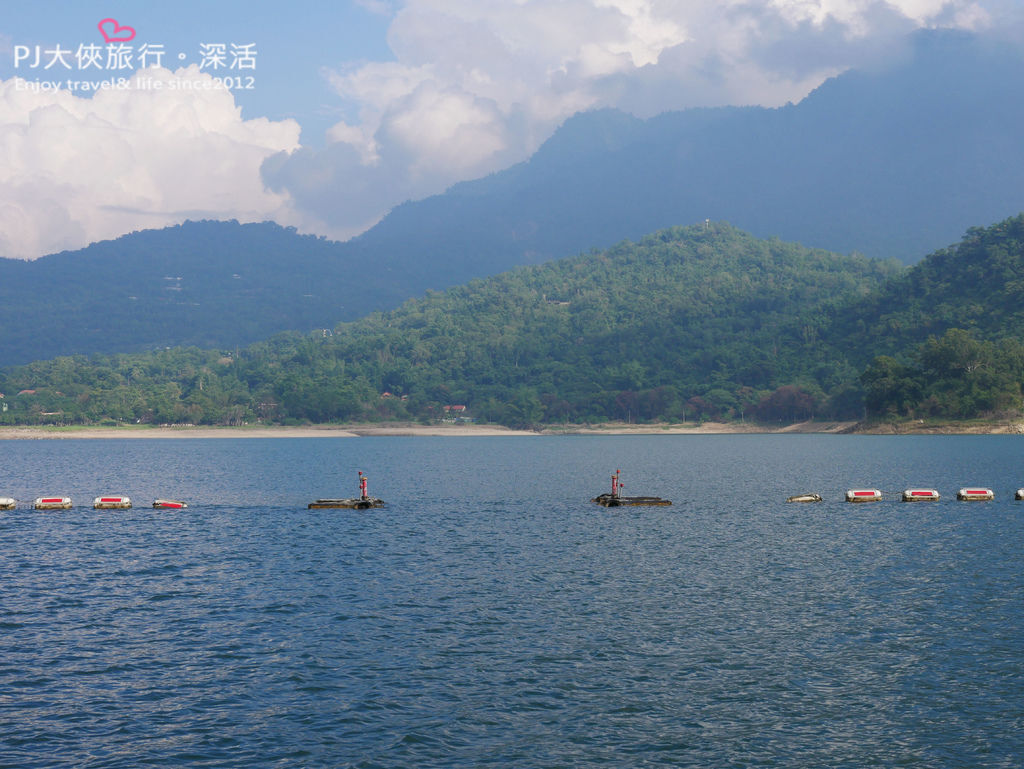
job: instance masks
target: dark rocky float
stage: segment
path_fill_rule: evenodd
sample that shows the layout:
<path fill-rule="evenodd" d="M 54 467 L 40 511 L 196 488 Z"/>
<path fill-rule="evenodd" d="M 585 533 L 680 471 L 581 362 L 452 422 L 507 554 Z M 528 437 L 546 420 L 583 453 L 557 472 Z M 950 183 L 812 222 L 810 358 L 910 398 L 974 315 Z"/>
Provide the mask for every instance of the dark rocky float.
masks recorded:
<path fill-rule="evenodd" d="M 308 504 L 307 509 L 343 508 L 344 509 L 365 509 L 383 507 L 385 503 L 380 499 L 368 497 L 368 498 L 326 499 L 318 499 Z"/>

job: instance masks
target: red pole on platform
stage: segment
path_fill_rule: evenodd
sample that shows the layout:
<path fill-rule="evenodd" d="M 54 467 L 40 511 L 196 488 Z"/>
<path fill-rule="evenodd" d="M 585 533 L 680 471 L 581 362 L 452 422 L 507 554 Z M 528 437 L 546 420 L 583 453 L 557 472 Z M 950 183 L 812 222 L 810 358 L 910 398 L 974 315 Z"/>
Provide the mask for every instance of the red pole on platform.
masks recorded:
<path fill-rule="evenodd" d="M 367 478 L 359 471 L 360 486 L 360 490 L 361 498 L 366 499 L 368 495 L 367 490 Z"/>

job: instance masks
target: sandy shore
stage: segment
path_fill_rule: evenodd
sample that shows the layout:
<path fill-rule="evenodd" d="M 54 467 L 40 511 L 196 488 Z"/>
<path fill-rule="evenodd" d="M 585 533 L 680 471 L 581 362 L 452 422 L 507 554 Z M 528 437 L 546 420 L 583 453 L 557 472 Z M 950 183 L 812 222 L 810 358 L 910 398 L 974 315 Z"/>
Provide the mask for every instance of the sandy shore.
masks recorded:
<path fill-rule="evenodd" d="M 672 435 L 763 434 L 808 433 L 840 433 L 849 432 L 856 426 L 857 422 L 809 422 L 787 425 L 776 429 L 748 423 L 728 423 L 707 422 L 695 423 L 636 425 L 620 423 L 608 423 L 590 426 L 580 425 L 550 426 L 542 430 L 543 434 L 605 435 Z"/>
<path fill-rule="evenodd" d="M 726 423 L 633 425 L 624 423 L 606 423 L 598 425 L 550 425 L 536 431 L 511 429 L 498 426 L 473 425 L 363 424 L 359 425 L 286 427 L 276 426 L 213 427 L 162 427 L 140 426 L 104 427 L 0 427 L 0 440 L 73 439 L 273 438 L 351 438 L 377 436 L 444 436 L 461 437 L 484 436 L 593 435 L 708 435 L 731 434 L 831 434 L 851 433 L 872 434 L 1024 434 L 1024 422 L 999 421 L 988 423 L 963 423 L 878 425 L 867 427 L 855 422 L 808 422 L 788 425 L 773 429 L 761 425 Z"/>
<path fill-rule="evenodd" d="M 498 426 L 470 425 L 425 425 L 407 424 L 288 427 L 273 426 L 231 427 L 162 427 L 140 426 L 106 427 L 14 427 L 0 428 L 0 440 L 83 439 L 266 438 L 350 438 L 376 436 L 447 436 L 460 437 L 483 436 L 594 435 L 737 434 L 741 433 L 790 432 L 830 433 L 847 431 L 855 423 L 809 423 L 787 426 L 778 430 L 768 430 L 750 425 L 717 423 L 661 425 L 633 425 L 622 423 L 608 423 L 596 426 L 576 425 L 549 426 L 539 431 L 515 430 Z"/>
<path fill-rule="evenodd" d="M 363 436 L 460 436 L 537 435 L 534 431 L 518 431 L 500 427 L 392 425 L 388 426 L 361 426 L 255 427 L 75 427 L 63 428 L 41 427 L 12 427 L 0 428 L 0 440 L 77 439 L 153 439 L 280 438 L 355 438 Z"/>

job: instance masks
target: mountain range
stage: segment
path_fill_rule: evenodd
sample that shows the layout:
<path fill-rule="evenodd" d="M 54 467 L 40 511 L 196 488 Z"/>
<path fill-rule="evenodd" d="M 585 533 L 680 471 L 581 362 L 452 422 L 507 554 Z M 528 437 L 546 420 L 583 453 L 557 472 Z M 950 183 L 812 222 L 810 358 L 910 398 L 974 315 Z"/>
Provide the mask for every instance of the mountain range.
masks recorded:
<path fill-rule="evenodd" d="M 581 114 L 567 121 L 527 162 L 480 180 L 455 185 L 446 194 L 397 207 L 382 223 L 351 243 L 370 264 L 381 260 L 454 282 L 526 263 L 536 263 L 639 237 L 664 227 L 723 219 L 759 237 L 777 237 L 828 250 L 913 262 L 957 239 L 969 226 L 1001 220 L 1024 209 L 1024 147 L 1019 131 L 1024 115 L 1024 58 L 1017 47 L 959 33 L 934 31 L 913 36 L 906 52 L 871 71 L 849 71 L 828 80 L 799 103 L 778 108 L 740 107 L 684 110 L 641 120 L 612 109 Z"/>
<path fill-rule="evenodd" d="M 779 237 L 813 247 L 912 262 L 958 238 L 969 226 L 1000 220 L 1024 209 L 1024 143 L 1018 139 L 1024 120 L 1024 61 L 1015 47 L 960 33 L 932 31 L 915 36 L 906 52 L 869 71 L 849 71 L 827 81 L 799 103 L 778 108 L 742 107 L 685 110 L 642 120 L 610 109 L 572 117 L 526 162 L 427 199 L 398 206 L 374 228 L 347 243 L 335 243 L 268 223 L 192 222 L 158 231 L 145 231 L 29 262 L 0 259 L 0 361 L 15 363 L 77 353 L 135 351 L 187 344 L 231 349 L 288 329 L 307 331 L 398 306 L 404 299 L 524 265 L 581 253 L 675 225 L 723 219 L 758 237 Z"/>

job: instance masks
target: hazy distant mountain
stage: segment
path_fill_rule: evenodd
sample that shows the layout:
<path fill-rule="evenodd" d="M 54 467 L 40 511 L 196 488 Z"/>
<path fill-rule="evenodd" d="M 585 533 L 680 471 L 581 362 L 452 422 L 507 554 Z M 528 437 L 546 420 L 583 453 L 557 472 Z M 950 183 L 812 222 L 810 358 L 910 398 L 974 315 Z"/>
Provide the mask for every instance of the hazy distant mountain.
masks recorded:
<path fill-rule="evenodd" d="M 281 330 L 332 327 L 341 316 L 358 317 L 375 308 L 361 299 L 360 272 L 343 255 L 338 244 L 270 224 L 205 221 L 134 233 L 77 251 L 50 255 L 31 262 L 0 258 L 0 361 L 9 364 L 78 353 L 139 351 L 167 346 L 235 347 L 263 339 Z M 405 296 L 386 296 L 395 305 Z"/>
<path fill-rule="evenodd" d="M 353 244 L 370 260 L 401 264 L 441 284 L 608 245 L 667 226 L 722 219 L 761 237 L 775 236 L 842 253 L 856 252 L 912 262 L 954 240 L 975 222 L 994 221 L 1024 210 L 1024 140 L 1024 58 L 1018 49 L 960 33 L 930 32 L 917 35 L 906 55 L 872 72 L 848 72 L 826 82 L 798 104 L 775 109 L 753 108 L 690 109 L 642 121 L 612 110 L 581 114 L 570 120 L 527 162 L 480 180 L 457 185 L 443 195 L 401 206 Z"/>

